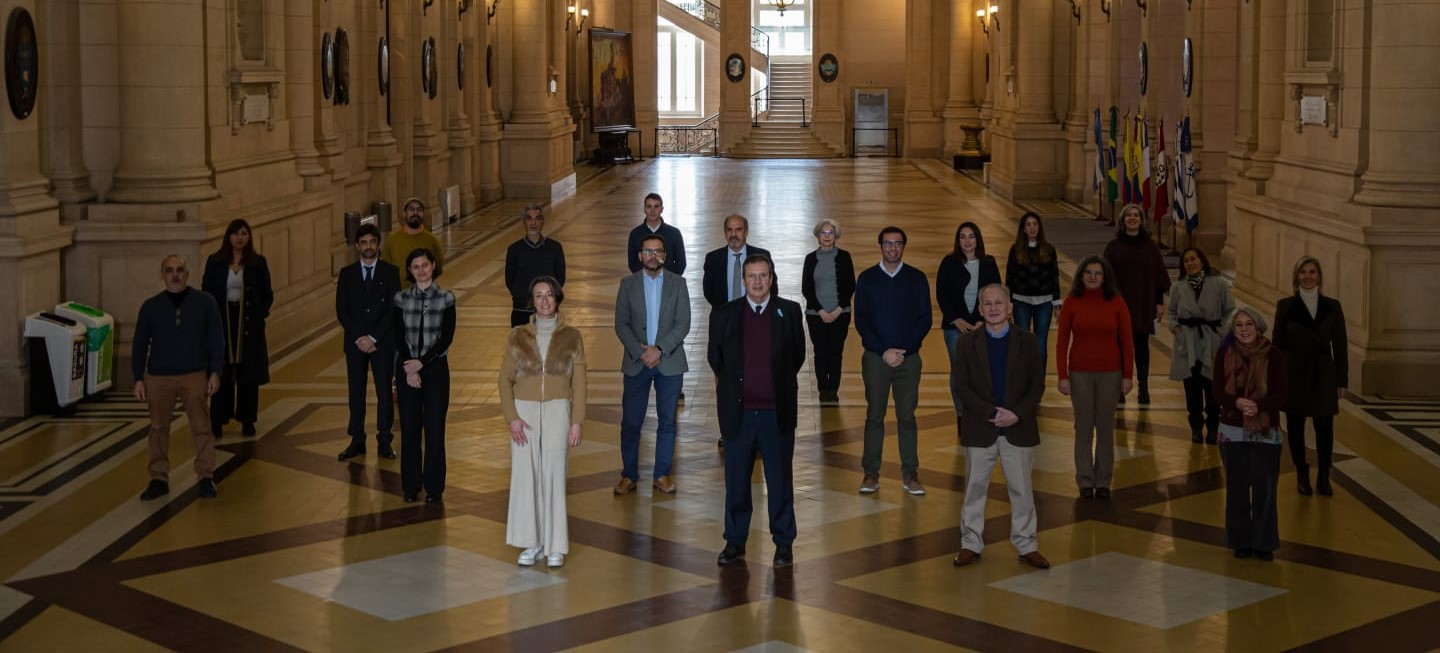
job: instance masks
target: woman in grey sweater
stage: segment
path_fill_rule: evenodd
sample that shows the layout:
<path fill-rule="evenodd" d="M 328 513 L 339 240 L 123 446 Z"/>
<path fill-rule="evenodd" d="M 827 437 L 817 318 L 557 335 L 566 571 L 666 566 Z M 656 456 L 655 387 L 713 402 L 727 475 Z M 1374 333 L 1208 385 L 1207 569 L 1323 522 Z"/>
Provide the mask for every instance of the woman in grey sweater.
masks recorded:
<path fill-rule="evenodd" d="M 1171 300 L 1167 307 L 1167 324 L 1174 337 L 1170 376 L 1172 380 L 1183 381 L 1190 427 L 1194 444 L 1202 442 L 1202 424 L 1208 431 L 1203 440 L 1215 445 L 1219 420 L 1219 408 L 1212 393 L 1213 365 L 1222 335 L 1220 330 L 1235 309 L 1235 303 L 1227 282 L 1214 272 L 1205 254 L 1197 248 L 1191 247 L 1182 252 L 1181 263 L 1185 275 L 1178 288 L 1171 291 Z"/>

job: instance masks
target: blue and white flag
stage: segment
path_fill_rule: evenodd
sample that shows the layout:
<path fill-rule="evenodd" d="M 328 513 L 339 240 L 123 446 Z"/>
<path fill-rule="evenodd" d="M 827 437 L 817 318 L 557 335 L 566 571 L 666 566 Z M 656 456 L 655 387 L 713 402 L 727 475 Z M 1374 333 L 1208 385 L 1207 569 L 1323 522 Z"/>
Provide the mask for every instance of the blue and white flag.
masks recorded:
<path fill-rule="evenodd" d="M 1190 129 L 1190 119 L 1188 115 L 1177 122 L 1177 138 L 1178 148 L 1174 173 L 1175 187 L 1172 202 L 1175 221 L 1185 224 L 1187 233 L 1193 233 L 1199 226 L 1196 169 L 1192 151 L 1192 145 Z"/>

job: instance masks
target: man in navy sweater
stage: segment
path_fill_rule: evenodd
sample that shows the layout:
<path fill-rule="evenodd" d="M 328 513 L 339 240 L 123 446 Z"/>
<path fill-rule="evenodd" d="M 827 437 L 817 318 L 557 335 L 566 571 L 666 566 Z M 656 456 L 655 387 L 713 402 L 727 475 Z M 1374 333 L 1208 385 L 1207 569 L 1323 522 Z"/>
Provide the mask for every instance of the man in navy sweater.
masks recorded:
<path fill-rule="evenodd" d="M 543 235 L 545 218 L 540 204 L 530 204 L 525 207 L 522 217 L 525 235 L 507 249 L 505 264 L 505 283 L 512 296 L 511 327 L 528 324 L 535 310 L 530 304 L 530 283 L 540 276 L 552 276 L 563 286 L 566 280 L 566 266 L 563 248 L 559 242 Z"/>
<path fill-rule="evenodd" d="M 859 491 L 868 494 L 878 491 L 887 405 L 892 392 L 894 397 L 904 491 L 912 495 L 924 495 L 926 491 L 918 479 L 917 428 L 915 416 L 922 365 L 919 352 L 922 341 L 932 326 L 932 312 L 928 278 L 921 270 L 903 264 L 903 253 L 908 238 L 900 227 L 888 226 L 881 231 L 878 238 L 882 255 L 881 263 L 862 272 L 857 280 L 854 304 L 855 325 L 863 344 L 862 371 L 867 404 L 862 465 L 864 475 Z"/>
<path fill-rule="evenodd" d="M 169 432 L 177 397 L 184 406 L 194 442 L 195 455 L 194 468 L 198 481 L 198 495 L 203 498 L 215 498 L 219 494 L 213 478 L 215 464 L 214 435 L 211 429 L 207 398 L 217 392 L 225 360 L 223 328 L 219 309 L 211 296 L 188 287 L 189 272 L 186 260 L 178 255 L 169 255 L 162 261 L 161 274 L 166 290 L 143 302 L 136 322 L 132 350 L 132 372 L 135 378 L 134 393 L 137 400 L 148 403 L 151 420 L 149 436 L 149 484 L 139 498 L 151 501 L 169 492 Z"/>

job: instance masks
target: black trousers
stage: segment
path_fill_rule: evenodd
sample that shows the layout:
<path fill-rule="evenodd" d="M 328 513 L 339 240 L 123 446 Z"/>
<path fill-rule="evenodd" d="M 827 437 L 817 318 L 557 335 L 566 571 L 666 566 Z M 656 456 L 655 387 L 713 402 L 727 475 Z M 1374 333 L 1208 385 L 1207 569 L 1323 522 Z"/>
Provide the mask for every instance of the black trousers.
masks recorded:
<path fill-rule="evenodd" d="M 240 364 L 227 364 L 221 376 L 218 392 L 210 398 L 210 413 L 212 426 L 218 434 L 220 426 L 233 419 L 243 424 L 253 424 L 257 421 L 259 385 L 239 382 L 238 378 L 242 372 Z M 225 308 L 229 337 L 228 347 L 235 348 L 241 335 L 240 330 L 240 305 L 236 302 L 227 302 Z"/>
<path fill-rule="evenodd" d="M 1274 551 L 1279 546 L 1276 492 L 1279 471 L 1280 447 L 1276 444 L 1225 442 L 1220 447 L 1225 474 L 1226 492 L 1225 504 L 1227 546 L 1234 549 L 1247 548 L 1262 551 Z"/>
<path fill-rule="evenodd" d="M 408 385 L 402 368 L 396 376 L 401 432 L 401 467 L 402 489 L 405 494 L 416 494 L 423 487 L 428 495 L 441 495 L 445 488 L 446 467 L 445 452 L 445 428 L 450 390 L 450 378 L 447 359 L 442 357 L 420 370 L 421 388 L 413 388 Z"/>
<path fill-rule="evenodd" d="M 1328 471 L 1332 461 L 1334 438 L 1334 415 L 1316 415 L 1308 416 L 1313 422 L 1317 455 L 1317 468 Z M 1292 461 L 1298 472 L 1308 473 L 1306 450 L 1305 427 L 1306 415 L 1287 413 L 1288 444 Z"/>
<path fill-rule="evenodd" d="M 1191 375 L 1183 380 L 1189 423 L 1192 432 L 1199 432 L 1202 426 L 1206 427 L 1210 436 L 1215 436 L 1218 430 L 1219 420 L 1219 407 L 1214 398 L 1212 380 L 1203 376 L 1201 363 L 1197 362 L 1191 370 Z"/>
<path fill-rule="evenodd" d="M 521 326 L 529 323 L 534 313 L 533 309 L 512 308 L 510 323 L 512 328 L 516 326 Z"/>
<path fill-rule="evenodd" d="M 1148 379 L 1150 367 L 1150 356 L 1149 341 L 1151 334 L 1138 331 L 1132 333 L 1133 338 L 1135 369 L 1135 380 L 1138 388 L 1148 390 Z"/>
<path fill-rule="evenodd" d="M 380 346 L 371 354 L 363 353 L 351 343 L 346 343 L 344 348 L 347 370 L 349 421 L 347 432 L 352 437 L 352 446 L 363 447 L 366 439 L 365 426 L 367 407 L 367 374 L 373 378 L 376 392 L 377 410 L 377 444 L 390 444 L 393 438 L 394 406 L 393 400 L 395 355 L 394 346 Z"/>
<path fill-rule="evenodd" d="M 813 364 L 817 380 L 817 389 L 822 393 L 837 392 L 841 381 L 843 352 L 851 320 L 851 313 L 843 313 L 832 322 L 827 324 L 819 316 L 806 314 L 806 320 L 814 353 Z"/>
<path fill-rule="evenodd" d="M 726 503 L 724 537 L 727 543 L 744 546 L 748 538 L 753 507 L 751 481 L 757 447 L 761 456 L 766 487 L 770 528 L 773 542 L 779 546 L 791 546 L 796 537 L 796 527 L 793 496 L 793 470 L 794 432 L 781 433 L 775 410 L 746 410 L 742 413 L 739 431 L 733 438 L 725 439 L 724 456 L 725 491 Z"/>

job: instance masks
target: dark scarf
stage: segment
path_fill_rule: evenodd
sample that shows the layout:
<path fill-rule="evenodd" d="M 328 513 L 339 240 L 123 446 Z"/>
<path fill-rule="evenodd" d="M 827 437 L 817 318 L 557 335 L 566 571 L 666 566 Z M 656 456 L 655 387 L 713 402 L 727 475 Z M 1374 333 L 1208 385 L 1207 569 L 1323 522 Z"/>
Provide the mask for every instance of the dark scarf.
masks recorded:
<path fill-rule="evenodd" d="M 1198 275 L 1186 277 L 1189 283 L 1197 298 L 1198 298 L 1202 290 L 1206 276 L 1203 271 Z"/>
<path fill-rule="evenodd" d="M 1232 396 L 1258 401 L 1268 394 L 1268 355 L 1272 345 L 1271 341 L 1258 335 L 1256 341 L 1250 345 L 1246 345 L 1231 337 L 1231 346 L 1226 349 L 1224 364 L 1225 391 Z M 1254 417 L 1243 417 L 1243 428 L 1247 434 L 1267 430 L 1273 426 L 1270 422 L 1270 413 L 1261 409 Z"/>

